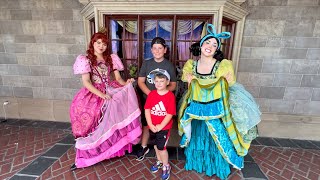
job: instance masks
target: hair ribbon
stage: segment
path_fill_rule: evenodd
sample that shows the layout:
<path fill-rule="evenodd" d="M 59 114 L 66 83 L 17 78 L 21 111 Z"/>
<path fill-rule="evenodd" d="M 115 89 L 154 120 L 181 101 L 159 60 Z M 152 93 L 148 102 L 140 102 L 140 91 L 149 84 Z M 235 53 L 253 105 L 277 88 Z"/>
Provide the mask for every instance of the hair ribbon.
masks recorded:
<path fill-rule="evenodd" d="M 227 39 L 231 37 L 231 33 L 229 32 L 222 32 L 218 34 L 216 32 L 214 25 L 210 24 L 207 24 L 207 30 L 208 34 L 201 39 L 200 43 L 200 47 L 201 47 L 205 39 L 207 39 L 209 37 L 213 37 L 217 39 L 218 41 L 218 48 L 216 49 L 219 49 L 221 45 L 221 43 L 220 39 Z"/>

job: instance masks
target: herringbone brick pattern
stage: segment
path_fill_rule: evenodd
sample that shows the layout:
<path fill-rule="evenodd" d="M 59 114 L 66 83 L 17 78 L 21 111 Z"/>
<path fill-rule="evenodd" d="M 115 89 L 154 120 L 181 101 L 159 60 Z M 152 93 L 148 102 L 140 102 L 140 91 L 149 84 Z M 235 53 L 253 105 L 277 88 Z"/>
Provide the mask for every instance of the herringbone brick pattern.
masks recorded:
<path fill-rule="evenodd" d="M 308 180 L 306 179 L 315 180 L 320 180 L 320 151 L 318 150 L 305 149 L 293 148 L 283 148 L 263 146 L 251 146 L 250 154 L 261 169 L 266 175 L 270 180 Z"/>
<path fill-rule="evenodd" d="M 151 165 L 157 159 L 150 157 L 141 162 L 135 161 L 135 156 L 129 155 L 119 158 L 114 158 L 110 160 L 106 160 L 90 167 L 70 171 L 70 167 L 74 163 L 75 153 L 73 146 L 74 141 L 67 124 L 21 121 L 8 121 L 8 124 L 0 124 L 0 179 L 24 179 L 22 178 L 44 180 L 50 179 L 83 180 L 103 180 L 126 179 L 130 180 L 155 179 L 159 179 L 161 174 L 161 170 L 155 174 L 150 173 L 149 169 Z M 233 170 L 228 180 L 258 179 L 283 180 L 302 180 L 306 179 L 313 180 L 320 180 L 320 142 L 316 141 L 302 141 L 286 139 L 260 138 L 250 147 L 249 156 L 246 156 L 246 161 L 244 169 L 240 171 Z M 184 159 L 183 152 L 178 148 L 172 148 L 170 152 L 173 160 L 169 160 L 172 166 L 171 180 L 180 179 L 190 180 L 215 179 L 219 179 L 216 177 L 211 177 L 192 171 L 185 171 L 184 168 L 185 161 L 179 159 Z M 52 129 L 51 125 L 62 127 L 65 129 Z M 37 168 L 45 166 L 48 165 L 38 174 Z M 41 161 L 44 159 L 49 159 L 52 161 Z M 28 124 L 21 127 L 21 123 Z M 154 156 L 150 152 L 148 156 Z M 33 125 L 38 123 L 38 127 Z M 39 160 L 40 155 L 43 158 Z M 289 147 L 283 145 L 289 145 Z"/>
<path fill-rule="evenodd" d="M 28 127 L 12 126 L 6 126 L 4 125 L 0 127 L 0 179 L 5 179 L 10 177 L 25 167 L 35 159 L 46 151 L 58 141 L 62 139 L 67 134 L 61 130 L 55 130 L 49 129 Z"/>
<path fill-rule="evenodd" d="M 150 173 L 149 167 L 153 164 L 156 159 L 154 158 L 147 158 L 141 162 L 136 161 L 134 156 L 130 156 L 130 155 L 119 158 L 114 158 L 110 160 L 106 160 L 93 166 L 81 169 L 78 169 L 72 172 L 69 170 L 71 166 L 74 162 L 75 152 L 73 148 L 71 148 L 67 152 L 46 171 L 45 171 L 38 180 L 55 179 L 59 180 L 64 179 L 73 179 L 82 180 L 86 179 L 95 180 L 119 180 L 123 179 L 132 180 L 140 180 L 145 179 L 149 180 L 154 179 L 159 179 L 161 175 L 161 171 L 154 174 Z M 193 171 L 185 171 L 184 166 L 185 162 L 181 160 L 171 160 L 172 171 L 170 179 L 172 180 L 181 179 L 189 180 L 204 179 L 217 179 L 219 178 L 205 176 L 204 174 L 200 174 Z M 238 180 L 243 179 L 241 171 L 233 171 L 229 178 L 231 180 Z"/>

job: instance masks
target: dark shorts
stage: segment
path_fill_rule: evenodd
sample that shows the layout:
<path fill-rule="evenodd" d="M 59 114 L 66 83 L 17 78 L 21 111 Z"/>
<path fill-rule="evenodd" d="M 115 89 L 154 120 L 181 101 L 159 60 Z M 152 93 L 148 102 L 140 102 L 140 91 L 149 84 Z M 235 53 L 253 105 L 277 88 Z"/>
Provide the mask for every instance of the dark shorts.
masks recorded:
<path fill-rule="evenodd" d="M 150 130 L 149 129 L 150 135 L 149 143 L 153 145 L 156 145 L 159 151 L 160 150 L 166 150 L 166 146 L 170 136 L 170 130 L 162 130 L 156 133 L 155 133 Z"/>

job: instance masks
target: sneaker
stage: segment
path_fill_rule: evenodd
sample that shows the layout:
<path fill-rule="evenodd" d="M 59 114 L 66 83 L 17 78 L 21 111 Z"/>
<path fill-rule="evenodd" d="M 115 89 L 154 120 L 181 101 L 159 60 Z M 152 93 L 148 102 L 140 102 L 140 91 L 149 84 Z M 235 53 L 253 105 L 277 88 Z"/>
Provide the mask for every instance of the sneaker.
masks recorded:
<path fill-rule="evenodd" d="M 165 165 L 167 166 L 163 166 L 163 170 L 162 177 L 161 175 L 162 180 L 168 180 L 170 177 L 171 166 L 169 165 Z"/>
<path fill-rule="evenodd" d="M 156 162 L 156 163 L 152 165 L 150 169 L 152 173 L 156 173 L 163 165 L 164 164 L 159 161 Z"/>
<path fill-rule="evenodd" d="M 140 161 L 142 161 L 145 157 L 145 155 L 149 152 L 149 148 L 147 147 L 143 148 L 141 147 L 139 151 L 137 153 L 137 159 L 135 160 Z"/>
<path fill-rule="evenodd" d="M 72 171 L 76 170 L 77 168 L 75 164 L 73 164 L 70 169 Z"/>

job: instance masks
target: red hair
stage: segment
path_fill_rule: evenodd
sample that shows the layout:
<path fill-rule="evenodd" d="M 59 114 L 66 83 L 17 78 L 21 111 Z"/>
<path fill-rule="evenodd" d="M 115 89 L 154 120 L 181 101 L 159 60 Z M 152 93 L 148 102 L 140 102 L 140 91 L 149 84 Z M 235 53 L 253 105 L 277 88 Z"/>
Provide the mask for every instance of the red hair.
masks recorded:
<path fill-rule="evenodd" d="M 105 61 L 106 65 L 110 66 L 110 69 L 113 70 L 113 66 L 111 57 L 109 51 L 110 53 L 109 46 L 109 42 L 107 36 L 103 33 L 99 33 L 99 32 L 92 35 L 91 40 L 88 46 L 87 54 L 87 58 L 91 61 L 92 65 L 97 65 L 97 57 L 94 53 L 94 49 L 93 44 L 100 39 L 103 40 L 101 41 L 107 45 L 107 46 L 106 50 L 103 53 L 103 58 Z"/>

